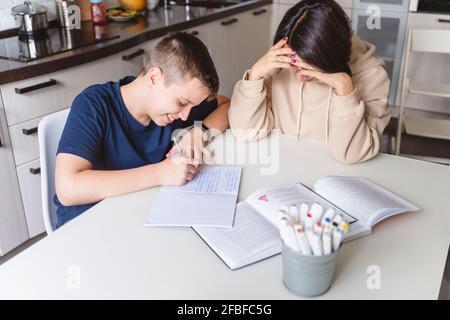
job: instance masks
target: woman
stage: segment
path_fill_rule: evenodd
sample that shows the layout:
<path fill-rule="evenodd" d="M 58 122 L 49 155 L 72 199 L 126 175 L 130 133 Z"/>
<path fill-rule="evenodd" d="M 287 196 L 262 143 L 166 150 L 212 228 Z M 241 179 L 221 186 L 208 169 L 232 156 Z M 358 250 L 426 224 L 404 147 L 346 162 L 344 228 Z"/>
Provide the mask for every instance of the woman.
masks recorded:
<path fill-rule="evenodd" d="M 229 111 L 230 125 L 236 137 L 247 140 L 258 139 L 265 136 L 273 129 L 280 129 L 282 133 L 320 140 L 328 142 L 333 156 L 339 161 L 350 164 L 366 160 L 376 155 L 380 146 L 380 138 L 390 119 L 390 115 L 387 104 L 390 83 L 382 60 L 375 57 L 375 47 L 352 34 L 348 18 L 340 6 L 334 0 L 303 0 L 288 10 L 278 28 L 274 41 L 275 45 L 262 57 L 253 66 L 235 86 Z"/>

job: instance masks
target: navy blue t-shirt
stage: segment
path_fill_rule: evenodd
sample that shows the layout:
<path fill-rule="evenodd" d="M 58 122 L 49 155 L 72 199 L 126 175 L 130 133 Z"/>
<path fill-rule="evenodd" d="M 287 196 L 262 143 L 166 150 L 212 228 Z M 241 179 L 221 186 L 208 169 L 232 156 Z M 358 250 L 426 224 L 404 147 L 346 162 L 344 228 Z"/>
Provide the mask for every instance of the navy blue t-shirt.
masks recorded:
<path fill-rule="evenodd" d="M 58 147 L 57 153 L 68 153 L 84 158 L 92 164 L 94 170 L 112 170 L 129 169 L 160 162 L 164 159 L 171 146 L 171 135 L 174 129 L 190 126 L 193 122 L 202 120 L 217 107 L 217 100 L 205 101 L 192 109 L 187 121 L 177 120 L 165 126 L 158 126 L 153 120 L 146 126 L 138 122 L 129 112 L 125 104 L 120 91 L 120 87 L 133 81 L 136 77 L 127 77 L 116 82 L 109 82 L 88 87 L 76 97 L 72 104 Z M 55 194 L 54 201 L 57 207 L 57 227 L 79 215 L 95 204 L 68 206 L 62 205 Z"/>

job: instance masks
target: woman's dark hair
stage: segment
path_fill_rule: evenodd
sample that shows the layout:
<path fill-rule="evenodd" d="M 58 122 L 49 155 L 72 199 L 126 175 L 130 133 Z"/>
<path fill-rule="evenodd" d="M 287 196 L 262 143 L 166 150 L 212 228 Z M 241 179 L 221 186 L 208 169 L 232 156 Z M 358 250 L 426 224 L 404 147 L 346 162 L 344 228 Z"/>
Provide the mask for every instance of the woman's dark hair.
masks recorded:
<path fill-rule="evenodd" d="M 348 65 L 351 53 L 351 40 L 352 34 L 348 17 L 340 6 L 333 0 L 303 0 L 298 3 L 288 10 L 284 16 L 279 26 L 274 39 L 274 44 L 281 40 L 282 38 L 287 37 L 289 47 L 297 53 L 302 60 L 320 70 L 329 73 L 344 72 L 351 75 L 351 71 Z"/>

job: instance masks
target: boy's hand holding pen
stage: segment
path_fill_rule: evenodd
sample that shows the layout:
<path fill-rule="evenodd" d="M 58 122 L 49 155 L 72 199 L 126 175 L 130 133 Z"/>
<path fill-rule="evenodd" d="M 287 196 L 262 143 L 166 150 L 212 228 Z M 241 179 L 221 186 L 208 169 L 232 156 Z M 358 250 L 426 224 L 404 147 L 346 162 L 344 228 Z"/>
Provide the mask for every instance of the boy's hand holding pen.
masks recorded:
<path fill-rule="evenodd" d="M 324 211 L 322 206 L 315 202 L 310 206 L 302 202 L 299 209 L 296 205 L 284 206 L 278 211 L 278 215 L 280 235 L 285 244 L 293 250 L 304 255 L 312 255 L 317 256 L 328 255 L 338 250 L 349 228 L 348 224 L 341 215 L 336 213 L 332 207 Z"/>
<path fill-rule="evenodd" d="M 207 149 L 206 141 L 203 130 L 197 126 L 193 126 L 190 130 L 185 129 L 177 130 L 172 136 L 173 146 L 166 156 L 168 158 L 174 158 L 178 156 L 182 156 L 188 159 L 193 164 L 197 166 L 203 163 L 212 164 L 213 162 L 213 158 L 211 152 Z"/>

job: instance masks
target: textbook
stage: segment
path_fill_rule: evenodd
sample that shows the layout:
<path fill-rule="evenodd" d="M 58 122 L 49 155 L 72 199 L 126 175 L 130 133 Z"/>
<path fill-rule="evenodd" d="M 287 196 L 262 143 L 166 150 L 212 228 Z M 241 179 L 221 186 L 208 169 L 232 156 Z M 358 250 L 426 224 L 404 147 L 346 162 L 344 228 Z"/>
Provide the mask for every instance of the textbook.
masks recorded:
<path fill-rule="evenodd" d="M 349 241 L 370 234 L 374 225 L 391 216 L 406 212 L 419 211 L 418 207 L 365 178 L 358 177 L 326 176 L 318 180 L 312 189 L 299 182 L 293 185 L 261 189 L 254 192 L 237 205 L 233 228 L 228 229 L 206 228 L 194 228 L 195 231 L 229 268 L 233 270 L 241 268 L 275 255 L 281 252 L 281 242 L 277 225 L 277 211 L 284 205 L 299 205 L 304 202 L 310 204 L 317 202 L 325 208 L 332 208 L 346 219 L 350 226 L 344 242 Z"/>
<path fill-rule="evenodd" d="M 146 218 L 144 226 L 199 226 L 231 228 L 233 224 L 242 168 L 237 166 L 204 165 L 191 181 L 182 186 L 166 187 L 162 187 L 157 195 L 152 207 Z"/>

